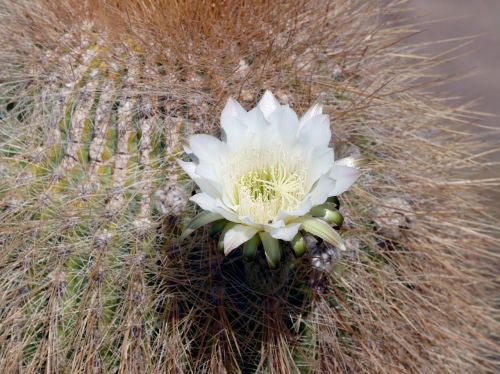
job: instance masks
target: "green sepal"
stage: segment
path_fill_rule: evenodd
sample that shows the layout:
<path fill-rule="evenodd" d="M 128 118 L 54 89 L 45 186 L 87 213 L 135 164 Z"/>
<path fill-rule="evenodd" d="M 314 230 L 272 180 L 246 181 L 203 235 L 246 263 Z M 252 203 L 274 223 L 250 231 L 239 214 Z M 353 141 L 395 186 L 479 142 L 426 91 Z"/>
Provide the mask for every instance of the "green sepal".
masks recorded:
<path fill-rule="evenodd" d="M 281 258 L 281 250 L 279 241 L 266 232 L 259 232 L 260 239 L 262 240 L 263 245 L 265 254 L 268 264 L 271 269 L 276 269 L 279 267 Z"/>
<path fill-rule="evenodd" d="M 330 224 L 334 224 L 336 227 L 340 227 L 343 223 L 344 219 L 341 213 L 335 208 L 333 203 L 328 203 L 327 203 L 314 207 L 310 210 L 310 214 L 314 217 L 320 218 Z"/>
<path fill-rule="evenodd" d="M 219 233 L 223 230 L 228 221 L 225 219 L 221 219 L 219 220 L 214 222 L 211 226 L 209 230 L 209 235 L 214 236 Z"/>
<path fill-rule="evenodd" d="M 315 217 L 321 217 L 325 215 L 325 210 L 335 210 L 338 208 L 337 207 L 334 203 L 330 202 L 326 202 L 322 204 L 314 207 L 310 209 L 310 214 Z"/>
<path fill-rule="evenodd" d="M 243 251 L 244 259 L 247 261 L 252 261 L 255 257 L 258 248 L 261 242 L 260 236 L 256 234 L 249 240 L 244 244 Z"/>
<path fill-rule="evenodd" d="M 305 218 L 302 223 L 302 228 L 306 231 L 313 235 L 317 236 L 331 244 L 334 245 L 343 251 L 346 250 L 345 246 L 340 235 L 328 224 L 324 221 L 320 219 L 310 217 L 312 218 Z"/>
<path fill-rule="evenodd" d="M 227 232 L 228 231 L 233 227 L 237 224 L 236 223 L 228 221 L 227 222 L 224 227 L 220 236 L 219 239 L 217 246 L 218 251 L 224 254 L 224 237 Z"/>
<path fill-rule="evenodd" d="M 305 253 L 307 249 L 307 247 L 303 236 L 299 233 L 297 233 L 291 242 L 292 247 L 295 257 L 298 258 L 302 257 Z"/>
<path fill-rule="evenodd" d="M 203 211 L 197 215 L 194 219 L 190 221 L 186 228 L 184 230 L 180 237 L 180 240 L 183 240 L 193 232 L 199 228 L 209 223 L 219 220 L 223 218 L 220 214 L 207 211 Z"/>

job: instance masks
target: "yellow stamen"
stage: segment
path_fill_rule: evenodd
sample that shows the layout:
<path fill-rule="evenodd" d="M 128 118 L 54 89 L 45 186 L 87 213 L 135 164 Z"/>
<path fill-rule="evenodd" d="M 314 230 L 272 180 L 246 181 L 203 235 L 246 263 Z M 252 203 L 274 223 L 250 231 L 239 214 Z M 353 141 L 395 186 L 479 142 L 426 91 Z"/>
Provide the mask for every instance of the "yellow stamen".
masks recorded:
<path fill-rule="evenodd" d="M 292 210 L 297 209 L 305 194 L 304 188 L 305 170 L 288 167 L 283 161 L 277 161 L 270 165 L 262 166 L 255 166 L 235 180 L 233 191 L 233 200 L 236 206 L 239 215 L 249 217 L 257 223 L 263 224 L 272 223 L 280 211 L 285 210 Z"/>

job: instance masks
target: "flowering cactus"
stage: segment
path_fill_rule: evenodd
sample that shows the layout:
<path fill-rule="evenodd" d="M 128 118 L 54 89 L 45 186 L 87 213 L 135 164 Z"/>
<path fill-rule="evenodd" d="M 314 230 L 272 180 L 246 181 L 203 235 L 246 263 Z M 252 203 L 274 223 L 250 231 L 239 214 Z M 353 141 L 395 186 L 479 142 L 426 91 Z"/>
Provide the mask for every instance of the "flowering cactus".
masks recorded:
<path fill-rule="evenodd" d="M 277 240 L 289 241 L 300 241 L 299 229 L 320 237 L 333 245 L 345 249 L 341 236 L 330 226 L 340 213 L 326 200 L 345 192 L 358 177 L 358 170 L 351 166 L 356 162 L 350 157 L 334 162 L 334 150 L 329 147 L 331 132 L 328 116 L 322 113 L 321 105 L 314 105 L 300 119 L 288 105 L 280 105 L 271 92 L 266 91 L 256 107 L 247 113 L 234 99 L 229 99 L 221 115 L 221 124 L 223 131 L 223 142 L 209 135 L 194 135 L 189 138 L 189 146 L 186 150 L 194 162 L 177 161 L 202 190 L 190 199 L 206 211 L 196 218 L 188 227 L 189 232 L 203 224 L 223 219 L 231 222 L 223 237 L 223 248 L 226 255 L 242 244 L 258 235 L 264 244 L 264 248 L 270 267 L 277 267 L 280 252 Z M 258 242 L 254 239 L 251 244 L 254 249 Z"/>
<path fill-rule="evenodd" d="M 433 97 L 426 88 L 436 80 L 432 69 L 440 60 L 400 41 L 416 31 L 391 21 L 402 1 L 330 0 L 228 0 L 222 1 L 172 0 L 2 0 L 0 7 L 0 354 L 0 373 L 394 373 L 494 373 L 497 348 L 490 335 L 494 327 L 492 285 L 497 271 L 490 249 L 498 244 L 490 235 L 498 226 L 483 204 L 476 186 L 498 186 L 497 179 L 469 180 L 480 165 L 469 132 L 471 111 L 465 106 L 454 108 Z M 186 226 L 198 208 L 187 199 L 197 190 L 175 160 L 187 160 L 182 147 L 193 134 L 218 135 L 222 110 L 225 140 L 194 136 L 226 150 L 213 168 L 200 167 L 216 153 L 192 143 L 193 163 L 184 164 L 203 194 L 195 198 L 207 211 Z M 332 159 L 332 146 L 338 158 L 363 155 L 369 165 L 351 189 L 341 196 L 342 207 L 334 197 L 348 186 L 357 171 Z M 265 86 L 280 100 L 305 115 L 301 122 L 267 93 L 260 104 L 255 103 Z M 313 102 L 322 102 L 334 139 L 318 106 L 306 112 Z M 247 113 L 232 100 L 224 112 L 224 101 L 232 96 L 252 111 Z M 269 130 L 265 135 L 246 136 L 252 126 Z M 244 146 L 260 144 L 270 144 L 258 155 Z M 211 229 L 192 231 L 215 216 Z"/>

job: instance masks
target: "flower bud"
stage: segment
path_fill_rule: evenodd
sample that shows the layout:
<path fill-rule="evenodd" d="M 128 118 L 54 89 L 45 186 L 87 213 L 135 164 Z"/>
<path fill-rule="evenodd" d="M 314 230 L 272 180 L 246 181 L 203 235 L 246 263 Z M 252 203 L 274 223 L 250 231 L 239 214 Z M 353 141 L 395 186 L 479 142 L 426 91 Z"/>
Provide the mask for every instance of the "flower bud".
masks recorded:
<path fill-rule="evenodd" d="M 326 203 L 312 208 L 310 212 L 313 217 L 317 217 L 322 219 L 330 224 L 332 224 L 339 228 L 343 222 L 343 217 L 338 210 L 334 208 L 332 203 Z"/>
<path fill-rule="evenodd" d="M 291 242 L 292 248 L 295 255 L 298 258 L 303 256 L 307 248 L 305 241 L 303 237 L 300 233 L 297 233 Z"/>
<path fill-rule="evenodd" d="M 326 209 L 325 211 L 325 215 L 323 218 L 325 221 L 336 226 L 337 227 L 341 227 L 343 223 L 344 219 L 342 215 L 339 211 Z"/>

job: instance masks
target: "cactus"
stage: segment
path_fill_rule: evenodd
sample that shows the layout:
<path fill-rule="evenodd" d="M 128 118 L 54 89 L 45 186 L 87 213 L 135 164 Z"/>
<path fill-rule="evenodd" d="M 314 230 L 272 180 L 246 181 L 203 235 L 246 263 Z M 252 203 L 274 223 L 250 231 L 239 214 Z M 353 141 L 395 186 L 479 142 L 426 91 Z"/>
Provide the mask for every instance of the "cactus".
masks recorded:
<path fill-rule="evenodd" d="M 219 3 L 191 1 L 99 2 L 56 1 L 49 3 L 38 1 L 2 2 L 0 39 L 6 47 L 0 54 L 3 70 L 0 82 L 0 373 L 53 373 L 266 372 L 273 373 L 358 372 L 486 372 L 494 367 L 495 345 L 488 333 L 494 324 L 485 288 L 494 271 L 491 233 L 495 227 L 479 199 L 478 186 L 497 186 L 497 179 L 468 181 L 457 178 L 454 170 L 475 169 L 474 146 L 461 126 L 472 114 L 465 108 L 453 108 L 414 88 L 440 58 L 412 61 L 419 49 L 397 41 L 412 30 L 387 24 L 377 25 L 375 16 L 396 14 L 398 1 L 379 8 L 360 1 L 230 1 Z M 340 155 L 361 154 L 366 160 L 365 173 L 357 188 L 342 197 L 340 211 L 345 219 L 341 231 L 346 240 L 347 254 L 311 237 L 303 237 L 307 250 L 302 258 L 284 250 L 280 268 L 270 271 L 261 246 L 245 259 L 243 248 L 226 257 L 217 250 L 218 234 L 202 228 L 182 242 L 180 234 L 197 209 L 187 199 L 195 187 L 176 165 L 185 137 L 196 132 L 218 133 L 218 115 L 228 94 L 251 106 L 265 87 L 301 109 L 320 99 L 332 118 L 332 128 Z"/>

